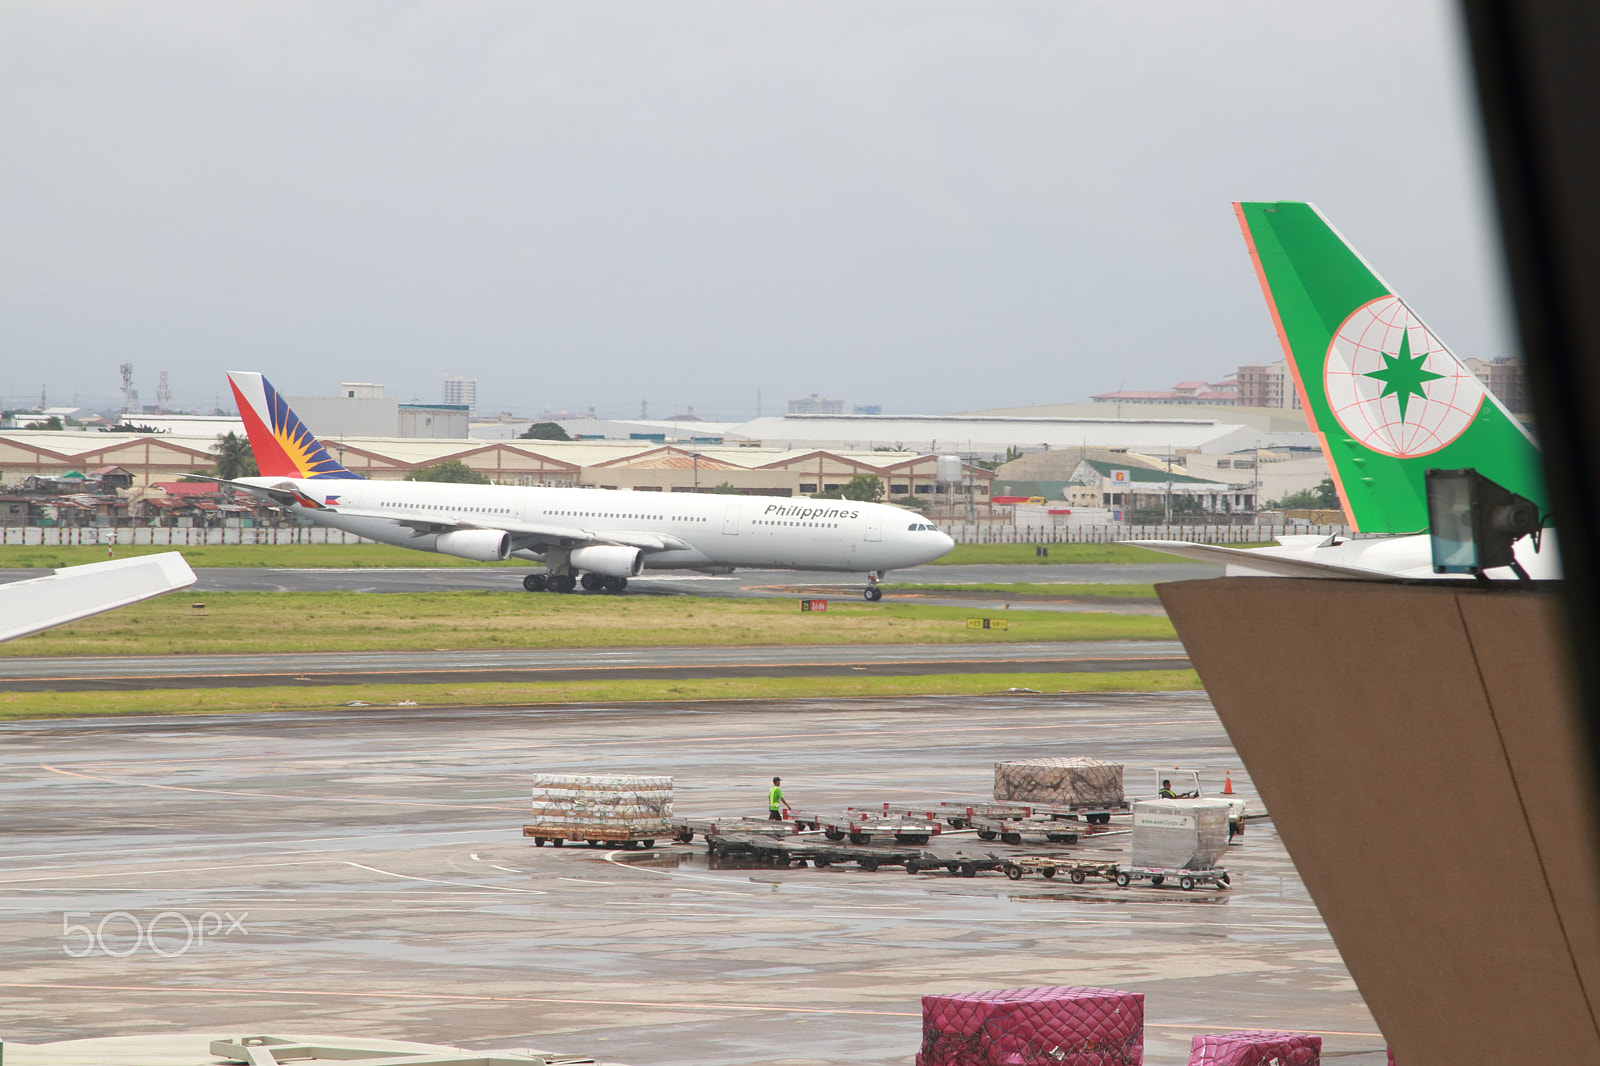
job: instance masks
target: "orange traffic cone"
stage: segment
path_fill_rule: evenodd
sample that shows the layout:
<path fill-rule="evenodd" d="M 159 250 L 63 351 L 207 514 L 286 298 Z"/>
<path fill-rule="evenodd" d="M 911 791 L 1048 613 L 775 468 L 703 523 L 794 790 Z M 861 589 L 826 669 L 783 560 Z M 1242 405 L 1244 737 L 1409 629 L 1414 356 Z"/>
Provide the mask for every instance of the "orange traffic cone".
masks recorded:
<path fill-rule="evenodd" d="M 1225 773 L 1225 780 L 1222 795 L 1234 795 L 1234 790 L 1231 781 L 1231 770 Z"/>

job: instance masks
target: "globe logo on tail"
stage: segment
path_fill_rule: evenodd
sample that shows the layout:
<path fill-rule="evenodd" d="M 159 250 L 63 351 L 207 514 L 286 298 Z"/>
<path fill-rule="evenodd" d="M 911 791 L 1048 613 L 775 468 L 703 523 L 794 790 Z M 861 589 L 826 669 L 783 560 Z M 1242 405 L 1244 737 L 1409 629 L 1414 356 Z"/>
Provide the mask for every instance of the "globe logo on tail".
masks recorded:
<path fill-rule="evenodd" d="M 1324 387 L 1332 413 L 1350 437 L 1373 451 L 1396 457 L 1421 456 L 1439 450 L 1458 438 L 1474 422 L 1486 394 L 1480 382 L 1444 347 L 1398 297 L 1390 295 L 1365 303 L 1345 319 L 1330 342 L 1324 366 Z"/>

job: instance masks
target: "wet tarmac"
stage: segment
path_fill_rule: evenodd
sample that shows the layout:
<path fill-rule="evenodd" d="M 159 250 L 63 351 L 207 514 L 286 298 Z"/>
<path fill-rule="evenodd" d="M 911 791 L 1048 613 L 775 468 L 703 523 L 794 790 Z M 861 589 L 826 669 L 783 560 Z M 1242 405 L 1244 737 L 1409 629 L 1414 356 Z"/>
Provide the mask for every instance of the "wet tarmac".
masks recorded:
<path fill-rule="evenodd" d="M 1032 673 L 1185 669 L 1191 664 L 1177 641 L 1103 641 L 1099 642 L 930 645 L 818 645 L 541 649 L 429 652 L 274 653 L 167 656 L 67 656 L 0 658 L 0 692 L 80 691 L 300 685 L 566 681 L 604 678 L 665 679 L 744 677 L 908 676 L 956 673 Z"/>
<path fill-rule="evenodd" d="M 631 1064 L 910 1063 L 919 1043 L 920 994 L 1046 984 L 1111 985 L 1147 995 L 1147 1063 L 1184 1063 L 1191 1035 L 1245 1027 L 1324 1032 L 1324 1053 L 1352 1066 L 1383 1063 L 1382 1041 L 1269 821 L 1255 823 L 1228 856 L 1234 886 L 1225 893 L 934 874 L 710 863 L 699 844 L 643 851 L 537 847 L 520 835 L 531 771 L 673 774 L 679 814 L 762 813 L 767 778 L 780 772 L 791 801 L 802 807 L 985 796 L 997 758 L 1084 754 L 1127 763 L 1131 791 L 1159 764 L 1229 769 L 1247 797 L 1252 789 L 1203 694 L 940 698 L 329 713 L 38 722 L 0 726 L 0 897 L 6 934 L 0 945 L 0 1035 L 26 1042 L 157 1031 L 324 1032 L 490 1047 L 565 1048 Z M 1005 849 L 961 834 L 935 838 L 944 855 Z M 1123 837 L 1089 847 L 1048 849 L 1118 856 Z"/>

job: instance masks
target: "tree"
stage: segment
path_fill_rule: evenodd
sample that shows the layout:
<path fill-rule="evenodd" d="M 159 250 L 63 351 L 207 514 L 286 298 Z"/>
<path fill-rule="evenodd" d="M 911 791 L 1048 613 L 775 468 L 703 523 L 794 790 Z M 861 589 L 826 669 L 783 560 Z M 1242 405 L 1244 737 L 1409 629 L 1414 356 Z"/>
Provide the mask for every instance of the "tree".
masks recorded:
<path fill-rule="evenodd" d="M 519 435 L 519 439 L 568 441 L 572 439 L 562 426 L 554 422 L 545 421 L 534 423 L 524 432 Z"/>
<path fill-rule="evenodd" d="M 245 477 L 259 476 L 258 466 L 247 437 L 243 437 L 230 431 L 211 448 L 211 455 L 216 459 L 213 470 L 216 477 L 229 480 Z"/>
<path fill-rule="evenodd" d="M 406 475 L 405 480 L 412 481 L 469 484 L 491 484 L 490 477 L 469 467 L 459 459 L 449 459 L 429 467 L 423 468 Z"/>
<path fill-rule="evenodd" d="M 884 500 L 885 492 L 882 481 L 874 475 L 866 474 L 856 474 L 840 491 L 841 498 L 864 502 L 874 502 Z"/>
<path fill-rule="evenodd" d="M 890 502 L 921 513 L 927 515 L 929 508 L 929 502 L 912 495 L 906 495 L 892 498 Z"/>
<path fill-rule="evenodd" d="M 60 431 L 64 429 L 62 419 L 58 415 L 53 415 L 41 422 L 31 424 L 26 428 L 45 430 Z"/>
<path fill-rule="evenodd" d="M 1343 508 L 1339 497 L 1337 489 L 1332 480 L 1329 476 L 1323 479 L 1315 489 L 1320 498 L 1320 505 L 1321 509 L 1336 510 Z"/>
<path fill-rule="evenodd" d="M 1320 484 L 1313 488 L 1300 490 L 1286 495 L 1278 500 L 1268 502 L 1266 507 L 1276 510 L 1337 510 L 1341 507 L 1336 487 L 1330 478 L 1324 478 Z"/>
<path fill-rule="evenodd" d="M 733 485 L 729 482 L 723 481 L 709 490 L 713 494 L 743 494 L 741 490 Z"/>

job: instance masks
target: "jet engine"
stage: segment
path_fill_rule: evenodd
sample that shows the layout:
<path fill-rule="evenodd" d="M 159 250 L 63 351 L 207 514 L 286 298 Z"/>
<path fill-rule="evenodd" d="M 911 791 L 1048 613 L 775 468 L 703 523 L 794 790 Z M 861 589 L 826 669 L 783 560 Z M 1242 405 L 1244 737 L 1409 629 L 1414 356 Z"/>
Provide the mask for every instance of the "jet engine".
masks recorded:
<path fill-rule="evenodd" d="M 589 571 L 606 576 L 624 578 L 636 576 L 641 572 L 644 552 L 640 549 L 622 546 L 596 546 L 576 549 L 570 552 L 569 563 L 575 569 Z"/>
<path fill-rule="evenodd" d="M 435 551 L 475 561 L 501 561 L 507 558 L 511 549 L 511 537 L 509 533 L 501 530 L 459 530 L 440 534 L 436 538 L 434 546 Z"/>

